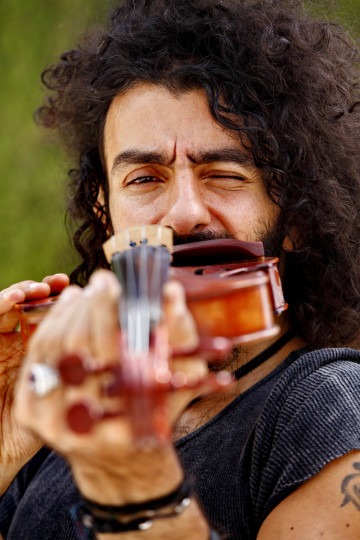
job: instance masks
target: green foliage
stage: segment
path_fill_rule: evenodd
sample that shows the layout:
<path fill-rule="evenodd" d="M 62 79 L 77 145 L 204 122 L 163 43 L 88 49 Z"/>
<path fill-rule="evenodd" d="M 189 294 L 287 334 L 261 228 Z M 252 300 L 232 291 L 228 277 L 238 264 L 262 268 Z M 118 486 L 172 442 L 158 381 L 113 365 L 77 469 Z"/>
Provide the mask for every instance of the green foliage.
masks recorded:
<path fill-rule="evenodd" d="M 335 21 L 343 25 L 348 30 L 349 30 L 354 37 L 358 37 L 360 34 L 360 0 L 304 0 L 305 4 L 317 15 L 324 20 Z"/>
<path fill-rule="evenodd" d="M 64 225 L 64 194 L 67 166 L 66 159 L 56 146 L 48 133 L 35 125 L 32 115 L 43 99 L 39 75 L 44 67 L 56 61 L 61 52 L 68 49 L 78 41 L 79 33 L 88 26 L 102 20 L 111 0 L 0 0 L 1 31 L 0 36 L 1 70 L 0 87 L 0 191 L 1 202 L 0 219 L 0 289 L 12 283 L 25 279 L 40 279 L 49 273 L 70 271 L 74 265 L 74 255 L 69 245 Z M 334 10 L 323 7 L 322 16 L 331 18 L 335 16 L 360 34 L 360 0 L 340 0 L 333 2 Z"/>
<path fill-rule="evenodd" d="M 49 273 L 72 270 L 74 263 L 64 226 L 64 185 L 67 167 L 64 155 L 60 153 L 49 133 L 34 124 L 33 113 L 43 99 L 39 74 L 48 65 L 56 61 L 60 53 L 74 45 L 79 39 L 78 29 L 82 30 L 102 17 L 102 12 L 106 7 L 107 2 L 82 0 L 0 0 L 0 18 L 2 25 L 0 36 L 1 68 L 0 91 L 0 195 L 1 199 L 0 222 L 0 289 L 12 283 L 25 279 L 40 279 Z"/>

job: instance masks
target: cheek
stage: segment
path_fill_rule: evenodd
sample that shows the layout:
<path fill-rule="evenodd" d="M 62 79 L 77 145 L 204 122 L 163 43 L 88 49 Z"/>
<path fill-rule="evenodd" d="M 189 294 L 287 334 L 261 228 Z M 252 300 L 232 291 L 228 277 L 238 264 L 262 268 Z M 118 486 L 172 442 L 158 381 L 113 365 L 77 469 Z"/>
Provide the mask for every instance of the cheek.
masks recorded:
<path fill-rule="evenodd" d="M 118 198 L 110 199 L 110 213 L 115 234 L 129 227 L 147 224 L 156 224 L 160 219 L 160 211 L 159 204 L 154 203 L 148 204 L 139 204 L 135 197 L 124 200 L 120 197 Z"/>
<path fill-rule="evenodd" d="M 258 210 L 258 202 L 252 194 L 245 191 L 233 192 L 218 194 L 211 193 L 207 195 L 207 205 L 213 216 L 214 216 L 220 221 L 227 224 L 233 225 L 237 222 L 242 222 L 246 220 L 252 221 L 256 217 Z"/>
<path fill-rule="evenodd" d="M 260 229 L 264 224 L 268 227 L 275 223 L 279 212 L 278 207 L 272 203 L 266 193 L 261 193 L 242 191 L 243 192 L 232 193 L 218 198 L 213 196 L 207 200 L 213 216 L 221 225 L 226 230 L 232 235 L 242 240 L 246 240 L 250 241 L 255 240 L 254 233 Z"/>

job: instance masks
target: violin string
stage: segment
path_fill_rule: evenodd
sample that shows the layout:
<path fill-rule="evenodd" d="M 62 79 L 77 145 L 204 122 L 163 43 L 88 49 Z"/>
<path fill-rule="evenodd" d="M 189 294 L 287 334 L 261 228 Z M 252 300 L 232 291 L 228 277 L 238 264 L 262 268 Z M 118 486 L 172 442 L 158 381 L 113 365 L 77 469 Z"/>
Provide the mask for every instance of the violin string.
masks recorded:
<path fill-rule="evenodd" d="M 156 282 L 154 287 L 155 293 L 156 311 L 154 316 L 156 323 L 160 323 L 162 314 L 162 290 L 164 275 L 164 270 L 166 271 L 170 262 L 164 254 L 162 246 L 162 238 L 163 228 L 159 226 L 157 232 L 157 241 L 156 254 L 153 271 Z M 156 344 L 157 349 L 155 352 L 154 359 L 155 369 L 161 369 L 168 370 L 168 359 L 167 354 L 162 346 L 159 339 L 157 339 Z"/>
<path fill-rule="evenodd" d="M 135 309 L 136 305 L 136 283 L 134 263 L 134 258 L 131 249 L 127 249 L 125 253 L 126 261 L 126 305 L 125 305 L 127 321 L 126 327 L 127 331 L 127 336 L 128 350 L 130 353 L 136 351 L 136 313 Z M 127 241 L 130 245 L 130 237 L 127 230 Z"/>
<path fill-rule="evenodd" d="M 145 242 L 146 236 L 145 228 L 143 226 L 141 235 L 142 239 L 140 243 L 139 256 L 139 293 L 137 306 L 138 312 L 139 347 L 138 352 L 149 352 L 150 323 L 149 300 L 149 289 L 148 285 L 149 277 L 148 275 L 149 271 L 148 267 L 149 261 L 149 256 L 147 246 Z"/>
<path fill-rule="evenodd" d="M 127 333 L 125 344 L 129 361 L 128 371 L 129 377 L 139 382 L 152 378 L 157 365 L 162 363 L 156 352 L 149 357 L 152 326 L 160 322 L 161 312 L 161 289 L 164 272 L 164 265 L 169 266 L 161 246 L 162 234 L 162 228 L 158 226 L 156 245 L 149 247 L 146 227 L 142 227 L 139 244 L 135 245 L 126 230 L 126 241 L 129 248 L 125 250 L 125 288 L 123 299 L 121 318 L 126 324 L 121 326 L 126 329 Z"/>
<path fill-rule="evenodd" d="M 162 232 L 162 228 L 159 226 L 157 230 L 157 239 L 158 245 L 156 246 L 151 279 L 151 299 L 153 311 L 153 317 L 156 322 L 159 322 L 160 317 L 161 297 L 161 285 L 162 267 L 161 246 Z"/>

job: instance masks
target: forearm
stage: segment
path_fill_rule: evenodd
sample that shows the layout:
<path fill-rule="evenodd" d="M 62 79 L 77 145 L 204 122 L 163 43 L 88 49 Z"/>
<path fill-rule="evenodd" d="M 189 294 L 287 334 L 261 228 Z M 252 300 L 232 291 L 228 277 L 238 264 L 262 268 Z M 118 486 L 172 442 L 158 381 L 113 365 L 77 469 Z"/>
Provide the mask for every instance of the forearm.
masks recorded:
<path fill-rule="evenodd" d="M 14 479 L 21 468 L 21 466 L 5 466 L 1 465 L 0 468 L 0 496 L 4 494 Z"/>
<path fill-rule="evenodd" d="M 20 440 L 15 444 L 7 441 L 7 451 L 1 454 L 0 467 L 0 496 L 4 494 L 20 471 L 36 454 L 41 448 L 44 443 L 31 435 L 31 448 L 26 448 Z M 4 440 L 5 442 L 5 435 Z"/>
<path fill-rule="evenodd" d="M 11 484 L 14 479 L 19 472 L 26 463 L 26 461 L 21 460 L 23 461 L 10 464 L 0 464 L 0 496 L 4 494 Z M 29 459 L 32 457 L 30 455 Z"/>

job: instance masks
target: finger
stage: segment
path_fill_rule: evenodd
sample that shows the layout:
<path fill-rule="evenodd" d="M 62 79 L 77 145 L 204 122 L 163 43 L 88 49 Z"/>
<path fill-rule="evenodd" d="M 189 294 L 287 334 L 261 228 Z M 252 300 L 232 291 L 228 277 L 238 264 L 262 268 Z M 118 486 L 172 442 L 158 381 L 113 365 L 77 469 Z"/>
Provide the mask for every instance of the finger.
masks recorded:
<path fill-rule="evenodd" d="M 14 305 L 17 303 L 23 302 L 25 299 L 25 294 L 23 290 L 19 289 L 14 289 L 6 292 L 1 291 L 0 296 L 0 315 L 6 314 L 13 309 Z"/>
<path fill-rule="evenodd" d="M 88 294 L 89 307 L 91 316 L 92 351 L 95 357 L 101 361 L 101 364 L 105 364 L 117 362 L 119 358 L 119 315 L 118 310 L 121 287 L 115 275 L 111 272 L 103 270 L 95 273 L 89 281 Z"/>
<path fill-rule="evenodd" d="M 49 288 L 46 284 L 41 285 L 34 282 L 23 282 L 23 283 L 12 286 L 0 292 L 0 332 L 3 333 L 13 332 L 18 324 L 19 320 L 18 312 L 14 308 L 15 304 L 24 302 L 29 299 L 35 294 L 35 299 L 38 294 L 42 296 L 48 296 Z"/>
<path fill-rule="evenodd" d="M 62 311 L 63 309 L 63 305 L 65 304 L 69 304 L 73 302 L 78 298 L 82 297 L 82 293 L 83 289 L 76 285 L 69 285 L 61 291 L 61 292 L 56 303 L 56 309 Z"/>
<path fill-rule="evenodd" d="M 44 440 L 53 443 L 59 435 L 66 427 L 65 419 L 62 413 L 64 398 L 64 393 L 61 387 L 53 390 L 48 396 L 38 398 L 30 387 L 30 371 L 33 363 L 30 357 L 26 356 L 25 361 L 20 373 L 15 394 L 14 411 L 15 420 L 22 426 L 41 436 Z"/>
<path fill-rule="evenodd" d="M 99 303 L 104 294 L 102 290 L 96 291 L 93 282 L 90 289 L 95 289 L 92 296 L 88 291 L 71 286 L 64 291 L 52 311 L 39 327 L 30 345 L 19 388 L 20 397 L 17 402 L 17 415 L 21 422 L 40 434 L 52 444 L 61 444 L 58 449 L 65 451 L 67 445 L 71 445 L 75 438 L 67 422 L 67 415 L 70 407 L 74 404 L 92 402 L 103 410 L 101 386 L 98 379 L 93 376 L 87 377 L 83 385 L 79 387 L 68 386 L 64 384 L 43 397 L 35 395 L 29 384 L 29 379 L 31 367 L 34 363 L 41 363 L 57 368 L 57 363 L 66 350 L 92 348 L 93 339 L 92 330 L 90 326 L 92 309 L 99 306 L 93 301 L 96 296 Z M 119 409 L 118 403 L 112 404 L 114 408 Z M 66 436 L 60 439 L 59 432 Z M 82 441 L 85 442 L 86 436 L 82 436 Z M 91 349 L 88 354 L 92 353 Z"/>
<path fill-rule="evenodd" d="M 29 350 L 34 351 L 37 357 L 40 357 L 35 361 L 41 361 L 42 357 L 58 356 L 63 349 L 64 336 L 73 328 L 70 319 L 71 313 L 73 318 L 76 318 L 77 310 L 75 304 L 78 298 L 81 297 L 82 291 L 78 286 L 69 286 L 61 293 L 57 301 L 47 315 L 41 322 L 37 330 L 32 337 Z"/>
<path fill-rule="evenodd" d="M 164 303 L 163 308 L 165 321 L 168 328 L 169 338 L 169 344 L 175 349 L 191 350 L 198 346 L 199 340 L 196 326 L 192 316 L 186 305 L 185 291 L 181 284 L 175 281 L 168 281 L 164 287 Z"/>
<path fill-rule="evenodd" d="M 34 281 L 28 280 L 13 285 L 5 289 L 0 292 L 0 297 L 17 290 L 23 291 L 25 295 L 24 301 L 31 300 L 40 299 L 46 297 L 50 294 L 50 288 L 48 284 Z"/>
<path fill-rule="evenodd" d="M 190 357 L 180 357 L 175 359 L 177 360 L 172 360 L 171 364 L 173 375 L 180 380 L 184 375 L 188 384 L 192 384 L 192 383 L 196 384 L 199 380 L 207 376 L 209 372 L 208 365 L 201 357 L 197 356 Z M 182 376 L 179 376 L 181 372 Z"/>
<path fill-rule="evenodd" d="M 68 276 L 66 274 L 62 273 L 58 273 L 53 275 L 47 276 L 42 280 L 43 283 L 47 283 L 50 287 L 51 291 L 51 294 L 57 294 L 59 293 L 68 286 L 70 281 Z"/>
<path fill-rule="evenodd" d="M 33 376 L 37 377 L 36 373 L 31 375 L 34 364 L 45 365 L 57 369 L 61 358 L 69 351 L 69 336 L 75 340 L 75 345 L 70 345 L 71 352 L 74 349 L 85 358 L 89 357 L 90 353 L 88 345 L 90 341 L 88 320 L 86 312 L 83 291 L 78 287 L 70 286 L 62 293 L 53 309 L 39 326 L 30 343 L 19 386 L 19 390 L 23 393 L 23 398 L 18 400 L 18 413 L 21 417 L 21 422 L 43 436 L 45 440 L 54 442 L 58 433 L 69 433 L 69 427 L 67 423 L 67 412 L 71 403 L 76 402 L 88 401 L 88 396 L 98 396 L 99 392 L 98 387 L 91 378 L 87 378 L 81 387 L 69 386 L 63 383 L 58 387 L 43 395 L 38 395 L 31 386 L 29 382 Z"/>

